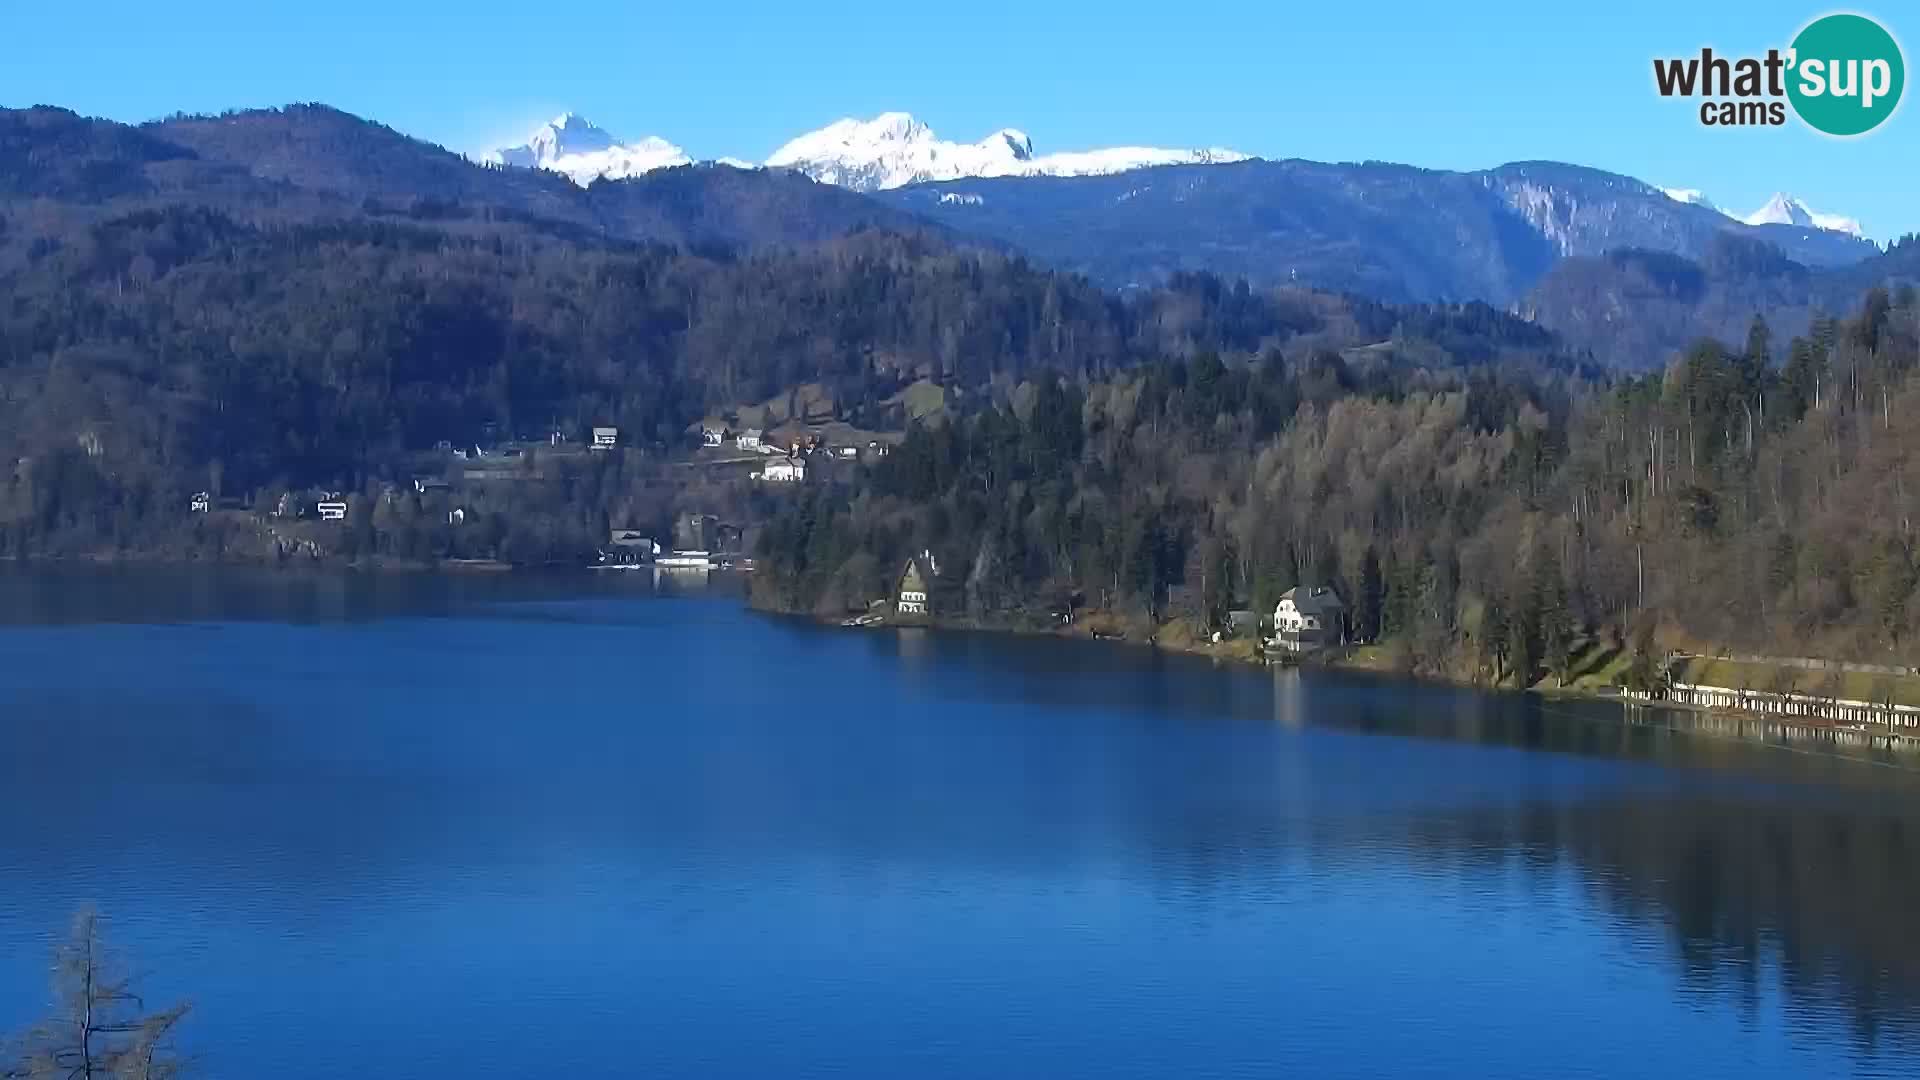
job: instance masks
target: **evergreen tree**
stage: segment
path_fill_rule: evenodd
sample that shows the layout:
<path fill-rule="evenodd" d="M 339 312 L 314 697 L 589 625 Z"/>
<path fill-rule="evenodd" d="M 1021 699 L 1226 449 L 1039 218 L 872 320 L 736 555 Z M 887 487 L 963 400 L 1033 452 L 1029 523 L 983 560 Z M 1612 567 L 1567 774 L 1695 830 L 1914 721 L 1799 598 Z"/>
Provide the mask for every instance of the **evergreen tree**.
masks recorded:
<path fill-rule="evenodd" d="M 1385 587 L 1381 567 L 1375 548 L 1370 544 L 1363 554 L 1359 584 L 1354 607 L 1354 635 L 1360 642 L 1376 641 L 1381 634 Z"/>

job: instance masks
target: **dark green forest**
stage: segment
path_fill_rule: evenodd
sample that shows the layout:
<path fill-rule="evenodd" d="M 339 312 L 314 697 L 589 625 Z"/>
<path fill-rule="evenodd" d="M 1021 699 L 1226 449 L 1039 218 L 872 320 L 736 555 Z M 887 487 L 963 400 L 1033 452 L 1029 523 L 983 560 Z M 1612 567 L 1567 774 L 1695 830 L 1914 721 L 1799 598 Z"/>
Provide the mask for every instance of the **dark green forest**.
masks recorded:
<path fill-rule="evenodd" d="M 0 498 L 0 553 L 25 555 L 147 548 L 181 527 L 178 509 L 198 489 L 264 504 L 274 492 L 310 488 L 355 492 L 407 481 L 418 455 L 436 446 L 618 425 L 630 446 L 658 456 L 682 446 L 688 426 L 714 409 L 763 400 L 801 382 L 827 386 L 853 421 L 874 429 L 901 423 L 884 402 L 916 379 L 969 389 L 1045 370 L 1095 380 L 1152 359 L 1204 349 L 1250 351 L 1278 341 L 1384 339 L 1400 328 L 1476 364 L 1550 342 L 1540 330 L 1480 306 L 1397 309 L 1301 291 L 1256 292 L 1200 274 L 1125 301 L 1002 254 L 955 248 L 937 237 L 859 231 L 817 248 L 741 254 L 606 242 L 586 245 L 511 224 L 453 232 L 411 215 L 285 225 L 249 225 L 210 209 L 173 206 L 141 210 L 34 239 L 0 297 L 0 446 L 14 466 Z M 578 557 L 600 530 L 605 476 L 578 477 L 521 509 L 574 522 L 555 556 Z"/>
<path fill-rule="evenodd" d="M 950 617 L 1039 625 L 1070 607 L 1214 627 L 1236 606 L 1269 610 L 1280 591 L 1297 583 L 1332 583 L 1350 600 L 1356 636 L 1383 642 L 1403 670 L 1530 682 L 1566 670 L 1575 636 L 1603 632 L 1621 640 L 1910 662 L 1920 621 L 1909 468 L 1920 448 L 1908 417 L 1920 404 L 1915 295 L 1873 290 L 1850 319 L 1817 318 L 1809 335 L 1788 342 L 1784 367 L 1762 320 L 1735 346 L 1702 340 L 1657 374 L 1607 379 L 1508 364 L 1481 368 L 1374 360 L 1371 350 L 1290 349 L 1156 361 L 1103 378 L 1037 378 L 960 422 L 914 428 L 903 447 L 850 489 L 821 491 L 788 507 L 765 535 L 766 570 L 755 584 L 764 603 L 825 613 L 858 608 L 889 593 L 907 554 L 930 548 L 941 568 L 936 604 Z"/>

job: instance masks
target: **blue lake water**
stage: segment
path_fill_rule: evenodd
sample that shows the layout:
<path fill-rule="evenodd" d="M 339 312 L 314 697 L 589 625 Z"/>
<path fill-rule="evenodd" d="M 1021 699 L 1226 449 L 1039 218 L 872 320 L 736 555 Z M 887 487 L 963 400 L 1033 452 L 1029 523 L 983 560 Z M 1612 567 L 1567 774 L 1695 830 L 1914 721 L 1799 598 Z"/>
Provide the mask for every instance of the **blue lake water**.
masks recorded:
<path fill-rule="evenodd" d="M 1231 669 L 1119 645 L 920 632 L 841 631 L 755 615 L 725 595 L 660 595 L 632 580 L 11 571 L 0 575 L 0 1032 L 46 1012 L 46 954 L 78 906 L 97 906 L 153 999 L 194 1002 L 185 1038 L 207 1077 L 1491 1077 L 1828 1077 L 1920 1075 L 1920 776 L 1883 763 L 1836 760 L 1622 724 L 1619 710 L 1354 677 Z"/>

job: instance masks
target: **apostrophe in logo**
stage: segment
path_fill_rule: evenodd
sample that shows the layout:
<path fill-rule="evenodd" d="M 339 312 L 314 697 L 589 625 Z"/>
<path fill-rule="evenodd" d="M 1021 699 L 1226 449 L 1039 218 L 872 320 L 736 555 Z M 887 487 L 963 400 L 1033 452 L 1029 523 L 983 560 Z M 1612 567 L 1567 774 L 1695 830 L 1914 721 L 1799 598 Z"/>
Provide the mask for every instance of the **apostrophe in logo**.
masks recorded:
<path fill-rule="evenodd" d="M 1852 13 L 1835 13 L 1818 18 L 1802 29 L 1786 49 L 1769 49 L 1763 57 L 1730 58 L 1715 55 L 1711 48 L 1703 48 L 1697 57 L 1653 60 L 1656 87 L 1661 96 L 1701 98 L 1698 115 L 1703 126 L 1784 126 L 1789 108 L 1814 130 L 1840 137 L 1860 136 L 1878 127 L 1897 110 L 1904 86 L 1904 56 L 1890 32 L 1872 18 Z"/>
<path fill-rule="evenodd" d="M 1855 14 L 1832 14 L 1813 21 L 1796 36 L 1789 54 L 1793 72 L 1787 93 L 1796 113 L 1811 127 L 1828 134 L 1842 137 L 1864 134 L 1884 122 L 1896 109 L 1904 86 L 1904 59 L 1899 45 L 1885 28 L 1871 19 Z"/>

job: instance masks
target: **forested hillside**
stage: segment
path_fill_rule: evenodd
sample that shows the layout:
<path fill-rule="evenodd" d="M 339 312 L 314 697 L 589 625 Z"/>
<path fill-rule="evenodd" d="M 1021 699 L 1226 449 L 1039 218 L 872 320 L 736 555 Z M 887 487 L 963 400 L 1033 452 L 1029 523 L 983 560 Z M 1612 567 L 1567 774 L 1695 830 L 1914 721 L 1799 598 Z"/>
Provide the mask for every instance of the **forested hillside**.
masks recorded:
<path fill-rule="evenodd" d="M 1905 471 L 1917 448 L 1900 418 L 1917 404 L 1911 243 L 1847 269 L 1810 269 L 1751 236 L 1719 235 L 1699 262 L 1640 251 L 1563 264 L 1550 330 L 1482 304 L 1401 305 L 1176 269 L 1159 286 L 1114 292 L 842 191 L 774 172 L 690 167 L 580 190 L 556 177 L 491 170 L 330 109 L 298 107 L 127 128 L 47 108 L 0 115 L 0 556 L 240 554 L 231 532 L 183 509 L 202 490 L 260 522 L 279 492 L 358 494 L 348 529 L 315 554 L 579 561 L 614 524 L 663 527 L 668 506 L 714 498 L 770 521 L 760 599 L 784 607 L 836 612 L 886 595 L 907 552 L 937 550 L 948 609 L 991 622 L 1073 605 L 1204 625 L 1297 581 L 1333 581 L 1409 669 L 1531 673 L 1554 666 L 1573 633 L 1659 631 L 1665 639 L 1882 659 L 1908 649 L 1915 564 Z M 777 496 L 670 469 L 696 421 L 795 391 L 814 386 L 851 428 L 895 433 L 910 422 L 904 391 L 937 386 L 948 406 L 912 426 L 891 459 Z M 627 451 L 526 470 L 525 484 L 460 494 L 481 525 L 453 531 L 450 506 L 393 497 L 444 445 L 581 436 L 594 425 L 617 425 Z M 1556 185 L 1567 178 L 1522 169 L 1501 182 Z M 1781 312 L 1778 335 L 1750 323 L 1753 309 Z"/>
<path fill-rule="evenodd" d="M 1510 344 L 1539 349 L 1549 340 L 1534 327 L 1483 308 L 1399 310 L 1298 291 L 1255 292 L 1200 275 L 1125 301 L 997 253 L 954 249 L 937 237 L 861 231 L 804 250 L 741 254 L 580 240 L 480 218 L 444 221 L 424 211 L 306 224 L 250 224 L 209 209 L 172 206 L 74 224 L 29 246 L 0 293 L 0 449 L 15 466 L 0 505 L 0 550 L 21 553 L 143 546 L 197 489 L 244 495 L 308 486 L 358 490 L 375 481 L 406 481 L 410 456 L 439 444 L 618 425 L 634 447 L 669 449 L 709 411 L 762 400 L 800 383 L 819 383 L 868 427 L 898 423 L 882 403 L 917 379 L 963 389 L 1046 370 L 1092 379 L 1150 359 L 1208 348 L 1246 351 L 1311 335 L 1342 343 L 1382 340 L 1405 328 L 1487 363 Z"/>
<path fill-rule="evenodd" d="M 1385 641 L 1399 667 L 1524 681 L 1566 669 L 1574 635 L 1605 629 L 1619 639 L 1743 647 L 1800 655 L 1910 660 L 1919 625 L 1913 521 L 1920 438 L 1903 418 L 1920 406 L 1914 292 L 1871 292 L 1855 318 L 1820 321 L 1777 368 L 1764 323 L 1733 347 L 1702 341 L 1658 374 L 1604 383 L 1516 370 L 1393 365 L 1367 373 L 1336 352 L 1290 350 L 1159 363 L 1098 380 L 1034 379 L 962 423 L 920 428 L 854 491 L 823 491 L 791 507 L 766 535 L 767 568 L 755 585 L 764 603 L 837 613 L 889 595 L 908 554 L 931 549 L 941 569 L 935 603 L 951 617 L 1031 623 L 1074 607 L 1217 626 L 1231 607 L 1270 608 L 1280 590 L 1297 583 L 1334 583 L 1352 602 L 1358 636 Z"/>
<path fill-rule="evenodd" d="M 552 173 L 482 166 L 431 144 L 323 105 L 296 105 L 210 116 L 181 116 L 135 128 L 50 107 L 0 111 L 0 218 L 11 217 L 11 245 L 0 243 L 0 270 L 18 263 L 24 250 L 65 243 L 80 226 L 143 209 L 188 206 L 209 209 L 248 223 L 280 225 L 351 221 L 370 216 L 430 221 L 447 230 L 481 234 L 510 228 L 587 243 L 654 242 L 721 253 L 817 245 L 861 227 L 945 235 L 945 227 L 843 190 L 778 170 L 742 170 L 721 166 L 687 166 L 582 189 Z"/>
<path fill-rule="evenodd" d="M 1920 280 L 1920 238 L 1907 237 L 1893 243 L 1885 253 L 1845 266 L 1814 268 L 1790 259 L 1776 247 L 1751 237 L 1721 234 L 1695 259 L 1660 251 L 1628 249 L 1558 261 L 1518 309 L 1556 332 L 1571 346 L 1589 350 L 1607 365 L 1631 370 L 1657 366 L 1701 336 L 1737 340 L 1756 313 L 1764 316 L 1782 337 L 1806 332 L 1817 318 L 1845 313 L 1872 287 L 1897 288 Z"/>

